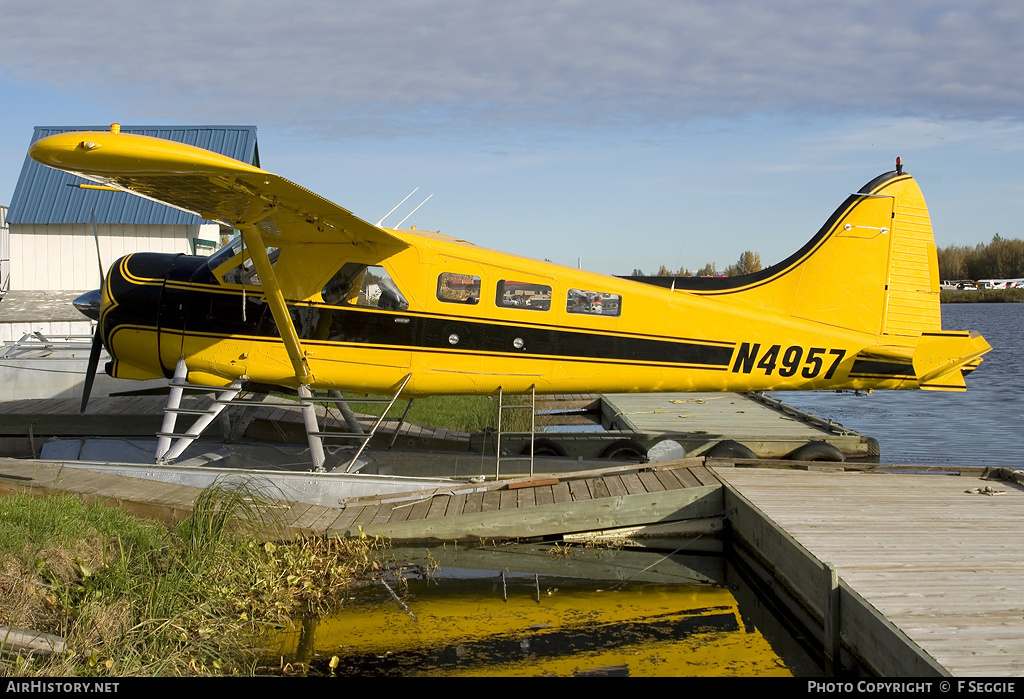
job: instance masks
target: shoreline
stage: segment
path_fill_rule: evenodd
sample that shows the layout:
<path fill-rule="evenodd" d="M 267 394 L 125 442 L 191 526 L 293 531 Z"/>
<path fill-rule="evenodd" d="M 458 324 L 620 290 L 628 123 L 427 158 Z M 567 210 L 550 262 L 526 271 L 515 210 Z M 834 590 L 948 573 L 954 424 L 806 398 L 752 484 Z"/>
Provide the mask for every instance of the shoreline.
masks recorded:
<path fill-rule="evenodd" d="M 1007 289 L 967 290 L 941 289 L 940 294 L 940 302 L 944 304 L 951 303 L 1024 303 L 1024 289 Z"/>

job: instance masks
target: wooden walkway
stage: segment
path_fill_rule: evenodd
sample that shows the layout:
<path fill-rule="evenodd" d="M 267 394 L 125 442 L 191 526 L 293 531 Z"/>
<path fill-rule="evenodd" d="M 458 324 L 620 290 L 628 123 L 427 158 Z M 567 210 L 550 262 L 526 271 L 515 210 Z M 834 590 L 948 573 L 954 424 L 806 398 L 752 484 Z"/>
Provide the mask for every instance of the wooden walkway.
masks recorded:
<path fill-rule="evenodd" d="M 834 473 L 750 468 L 714 468 L 715 472 L 738 497 L 725 494 L 733 531 L 752 540 L 787 584 L 795 588 L 822 580 L 814 571 L 799 573 L 799 548 L 820 562 L 833 564 L 845 591 L 840 605 L 843 618 L 859 597 L 945 670 L 956 676 L 1024 676 L 1024 490 L 1012 482 L 943 475 L 838 472 Z M 886 640 L 878 633 L 859 640 L 884 659 Z M 805 592 L 804 603 L 820 609 L 825 586 Z M 925 674 L 928 668 L 922 665 L 914 669 L 880 668 L 885 675 Z M 857 643 L 858 630 L 843 628 L 844 642 Z M 778 530 L 773 534 L 753 520 L 775 523 Z"/>
<path fill-rule="evenodd" d="M 400 541 L 454 541 L 477 542 L 484 539 L 555 537 L 565 534 L 635 527 L 706 518 L 719 518 L 722 513 L 721 484 L 699 459 L 688 459 L 656 465 L 635 465 L 498 482 L 464 485 L 437 491 L 344 500 L 345 514 L 330 527 L 331 532 L 352 534 L 355 530 Z"/>
<path fill-rule="evenodd" d="M 699 518 L 720 518 L 722 511 L 721 484 L 696 458 L 655 467 L 635 465 L 537 478 L 454 486 L 448 489 L 348 499 L 333 507 L 296 502 L 281 502 L 272 535 L 286 538 L 301 535 L 358 535 L 385 536 L 397 542 L 450 541 L 478 542 L 482 539 L 527 539 L 568 533 L 631 527 Z M 39 495 L 73 493 L 87 500 L 112 504 L 138 515 L 171 522 L 187 518 L 202 488 L 85 470 L 53 462 L 0 458 L 0 494 L 23 491 Z"/>

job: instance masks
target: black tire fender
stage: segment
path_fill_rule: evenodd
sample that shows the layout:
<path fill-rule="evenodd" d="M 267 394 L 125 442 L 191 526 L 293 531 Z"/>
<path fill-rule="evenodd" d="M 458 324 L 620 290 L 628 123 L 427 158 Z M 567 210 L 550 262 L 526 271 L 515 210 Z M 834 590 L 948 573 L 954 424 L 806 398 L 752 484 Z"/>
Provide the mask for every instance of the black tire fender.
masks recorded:
<path fill-rule="evenodd" d="M 568 452 L 557 442 L 548 438 L 540 438 L 534 440 L 533 447 L 533 452 L 534 456 L 543 456 L 566 457 Z M 530 455 L 530 444 L 526 443 L 520 454 L 526 456 Z"/>
<path fill-rule="evenodd" d="M 607 459 L 634 459 L 643 460 L 647 458 L 647 450 L 640 444 L 634 440 L 628 439 L 622 439 L 614 442 L 607 446 L 600 454 L 600 458 Z"/>
<path fill-rule="evenodd" d="M 703 455 L 708 458 L 729 458 L 752 459 L 758 458 L 754 452 L 744 445 L 734 440 L 722 440 Z"/>
<path fill-rule="evenodd" d="M 787 456 L 788 459 L 798 461 L 811 461 L 844 462 L 845 458 L 842 452 L 836 447 L 824 441 L 812 441 L 796 449 Z"/>

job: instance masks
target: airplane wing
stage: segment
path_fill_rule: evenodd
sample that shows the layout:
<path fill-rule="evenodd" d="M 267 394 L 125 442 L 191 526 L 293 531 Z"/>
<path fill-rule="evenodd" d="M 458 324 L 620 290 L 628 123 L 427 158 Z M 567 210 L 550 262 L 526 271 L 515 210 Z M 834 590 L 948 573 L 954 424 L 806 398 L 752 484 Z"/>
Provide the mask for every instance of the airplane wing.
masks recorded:
<path fill-rule="evenodd" d="M 345 209 L 282 177 L 225 156 L 186 144 L 135 134 L 122 134 L 113 129 L 109 132 L 76 132 L 53 135 L 36 141 L 29 150 L 30 157 L 41 163 L 116 189 L 126 191 L 230 226 L 255 225 L 269 246 L 275 239 L 282 242 L 385 242 L 405 246 L 403 242 Z"/>

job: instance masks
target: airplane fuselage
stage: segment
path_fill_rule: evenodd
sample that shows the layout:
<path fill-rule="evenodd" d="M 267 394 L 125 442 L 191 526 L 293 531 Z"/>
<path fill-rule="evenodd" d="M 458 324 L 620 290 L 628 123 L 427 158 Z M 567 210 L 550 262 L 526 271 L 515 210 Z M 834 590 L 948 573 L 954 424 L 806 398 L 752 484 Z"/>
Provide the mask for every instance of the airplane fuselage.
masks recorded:
<path fill-rule="evenodd" d="M 210 258 L 142 253 L 120 259 L 108 272 L 101 303 L 100 337 L 113 358 L 109 369 L 117 377 L 147 379 L 186 371 L 189 383 L 221 387 L 239 379 L 293 387 L 393 394 L 404 384 L 403 396 L 536 391 L 540 393 L 861 389 L 965 390 L 964 375 L 977 367 L 989 346 L 979 334 L 942 330 L 936 250 L 930 219 L 920 188 L 899 164 L 849 196 L 805 245 L 781 262 L 753 274 L 731 279 L 678 279 L 668 287 L 602 275 L 487 249 L 437 233 L 383 228 L 273 173 L 194 146 L 122 132 L 116 123 L 110 131 L 57 134 L 33 143 L 29 154 L 38 161 L 110 187 L 167 204 L 240 231 L 240 235 Z"/>
<path fill-rule="evenodd" d="M 394 231 L 410 244 L 391 255 L 350 245 L 319 246 L 282 245 L 273 264 L 278 277 L 305 281 L 286 290 L 286 301 L 314 380 L 310 387 L 373 393 L 389 393 L 407 374 L 412 376 L 403 394 L 522 392 L 534 385 L 539 393 L 917 388 L 909 357 L 916 341 L 906 338 L 907 361 L 871 361 L 858 355 L 878 341 L 874 335 L 789 317 L 759 307 L 520 258 L 434 234 Z M 191 381 L 221 386 L 240 376 L 259 383 L 295 385 L 295 376 L 257 279 L 242 280 L 246 251 L 237 247 L 212 258 L 137 252 L 118 261 L 108 274 L 102 328 L 116 377 L 149 378 L 171 375 L 180 356 L 186 357 Z M 364 267 L 390 278 L 402 301 L 385 300 L 386 290 L 367 294 Z M 355 278 L 339 294 L 331 283 L 348 267 Z"/>

